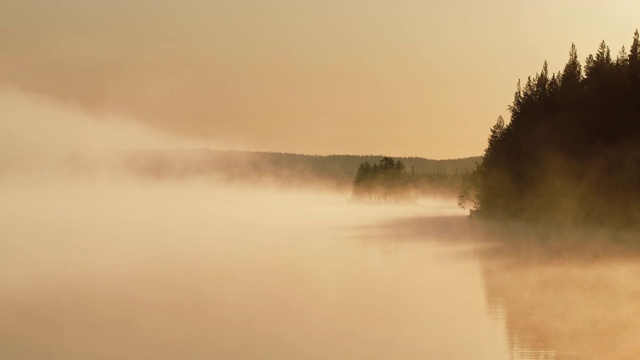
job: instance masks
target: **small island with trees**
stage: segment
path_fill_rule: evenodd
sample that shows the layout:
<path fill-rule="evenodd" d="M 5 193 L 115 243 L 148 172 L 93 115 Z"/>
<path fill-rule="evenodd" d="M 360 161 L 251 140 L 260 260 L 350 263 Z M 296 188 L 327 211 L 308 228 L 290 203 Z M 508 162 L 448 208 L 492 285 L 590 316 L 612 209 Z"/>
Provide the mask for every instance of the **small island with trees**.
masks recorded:
<path fill-rule="evenodd" d="M 606 226 L 637 226 L 640 219 L 640 40 L 637 29 L 629 50 L 622 48 L 614 59 L 603 40 L 595 54 L 587 57 L 583 68 L 578 58 L 576 47 L 572 45 L 569 54 L 569 59 L 563 70 L 557 73 L 550 73 L 546 61 L 540 73 L 528 78 L 522 86 L 519 81 L 507 123 L 501 116 L 492 128 L 484 155 L 459 198 L 460 205 L 470 208 L 472 216 L 491 219 L 570 224 L 591 224 Z"/>
<path fill-rule="evenodd" d="M 459 172 L 418 172 L 412 167 L 408 171 L 403 161 L 384 156 L 378 163 L 372 164 L 368 161 L 361 163 L 357 170 L 353 185 L 351 200 L 353 202 L 376 204 L 385 203 L 393 203 L 416 204 L 419 197 L 431 197 L 440 195 L 449 196 L 459 192 L 463 182 L 469 175 L 469 171 Z"/>

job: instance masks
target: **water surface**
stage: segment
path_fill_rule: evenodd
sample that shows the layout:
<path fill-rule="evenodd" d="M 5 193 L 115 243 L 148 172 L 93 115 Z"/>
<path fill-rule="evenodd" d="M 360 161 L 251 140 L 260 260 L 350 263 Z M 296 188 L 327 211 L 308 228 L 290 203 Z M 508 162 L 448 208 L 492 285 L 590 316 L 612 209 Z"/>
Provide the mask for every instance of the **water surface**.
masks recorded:
<path fill-rule="evenodd" d="M 347 206 L 344 194 L 317 194 L 217 188 L 205 184 L 139 183 L 110 181 L 45 182 L 13 180 L 2 183 L 0 209 L 0 352 L 7 359 L 499 359 L 629 359 L 640 352 L 637 302 L 640 298 L 638 263 L 632 255 L 624 259 L 595 255 L 588 261 L 538 261 L 546 256 L 527 248 L 507 252 L 475 227 L 453 203 L 427 202 L 424 206 L 404 208 Z"/>
<path fill-rule="evenodd" d="M 367 208 L 346 205 L 344 196 L 317 195 L 217 189 L 204 186 L 92 183 L 34 185 L 15 182 L 3 186 L 0 255 L 0 352 L 10 359 L 182 359 L 420 359 L 429 358 L 450 359 L 505 358 L 505 343 L 502 326 L 486 314 L 480 268 L 464 241 L 450 246 L 381 225 L 395 218 L 460 214 L 456 209 L 439 206 L 407 209 Z"/>

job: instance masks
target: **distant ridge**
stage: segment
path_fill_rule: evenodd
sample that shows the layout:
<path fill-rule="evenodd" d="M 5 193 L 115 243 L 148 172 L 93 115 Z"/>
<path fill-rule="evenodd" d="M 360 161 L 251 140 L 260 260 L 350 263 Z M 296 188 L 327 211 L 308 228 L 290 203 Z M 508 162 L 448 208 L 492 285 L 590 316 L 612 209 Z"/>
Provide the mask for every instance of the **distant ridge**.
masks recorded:
<path fill-rule="evenodd" d="M 139 176 L 155 178 L 176 178 L 207 177 L 224 182 L 270 183 L 291 186 L 302 186 L 312 184 L 344 189 L 350 188 L 359 165 L 364 162 L 376 163 L 384 157 L 380 155 L 314 155 L 268 152 L 231 151 L 200 149 L 191 150 L 151 150 L 128 153 L 123 157 L 123 164 L 125 169 Z M 435 160 L 418 157 L 395 157 L 403 162 L 408 170 L 413 169 L 419 173 L 442 173 L 446 174 L 470 172 L 481 162 L 481 157 L 471 157 L 459 159 Z"/>

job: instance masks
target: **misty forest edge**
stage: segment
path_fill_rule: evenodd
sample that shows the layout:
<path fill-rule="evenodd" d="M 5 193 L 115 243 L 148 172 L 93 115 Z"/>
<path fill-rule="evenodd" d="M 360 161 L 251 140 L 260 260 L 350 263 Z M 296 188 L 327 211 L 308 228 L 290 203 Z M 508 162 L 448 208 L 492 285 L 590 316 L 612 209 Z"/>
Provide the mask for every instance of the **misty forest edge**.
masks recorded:
<path fill-rule="evenodd" d="M 508 108 L 511 114 L 508 123 L 500 116 L 492 128 L 482 160 L 466 181 L 459 197 L 459 204 L 470 209 L 471 216 L 486 219 L 565 224 L 590 224 L 600 226 L 637 226 L 640 210 L 640 40 L 636 29 L 629 51 L 623 47 L 614 60 L 609 48 L 603 40 L 595 54 L 587 56 L 583 70 L 575 45 L 571 46 L 568 62 L 560 72 L 550 74 L 546 60 L 540 73 L 528 78 L 524 85 L 518 82 L 513 102 Z"/>
<path fill-rule="evenodd" d="M 154 177 L 166 177 L 167 166 L 178 167 L 170 174 L 207 175 L 213 170 L 227 182 L 263 180 L 275 184 L 285 179 L 288 186 L 313 182 L 337 188 L 351 187 L 351 201 L 373 203 L 415 202 L 416 198 L 435 194 L 458 195 L 459 205 L 469 209 L 472 217 L 487 219 L 613 226 L 637 226 L 640 209 L 640 40 L 637 30 L 628 51 L 623 47 L 614 60 L 604 40 L 595 54 L 587 56 L 584 67 L 579 60 L 576 47 L 571 45 L 569 59 L 562 71 L 550 74 L 546 60 L 541 72 L 517 85 L 513 102 L 508 108 L 511 115 L 507 122 L 500 116 L 490 131 L 487 147 L 482 157 L 440 161 L 417 158 L 402 158 L 398 160 L 384 156 L 319 156 L 273 153 L 203 152 L 194 161 L 191 154 L 169 154 L 158 152 L 135 154 L 127 158 L 126 167 L 135 172 Z"/>

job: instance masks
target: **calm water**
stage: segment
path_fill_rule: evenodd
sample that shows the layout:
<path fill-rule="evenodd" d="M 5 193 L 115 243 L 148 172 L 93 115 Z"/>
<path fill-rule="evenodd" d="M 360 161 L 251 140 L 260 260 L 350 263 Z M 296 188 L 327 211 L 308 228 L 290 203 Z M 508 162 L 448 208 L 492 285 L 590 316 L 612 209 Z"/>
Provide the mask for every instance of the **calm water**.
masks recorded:
<path fill-rule="evenodd" d="M 416 208 L 364 208 L 345 205 L 344 196 L 213 189 L 201 185 L 100 183 L 50 184 L 14 181 L 2 183 L 0 209 L 0 359 L 532 359 L 630 358 L 640 353 L 638 265 L 636 261 L 595 261 L 585 274 L 584 265 L 522 263 L 523 255 L 496 251 L 479 241 L 473 228 L 457 208 L 435 202 Z"/>

